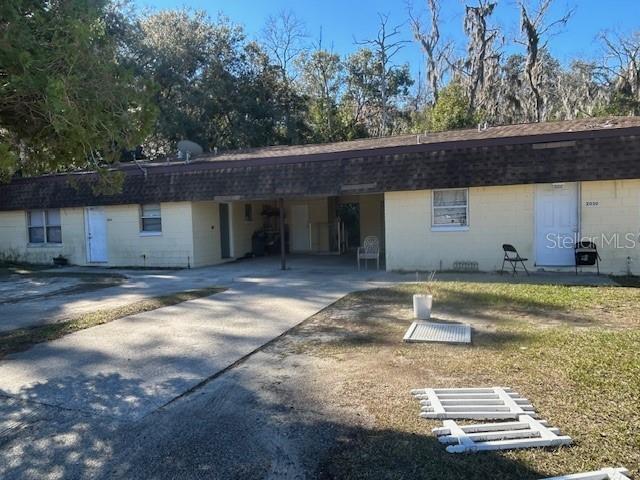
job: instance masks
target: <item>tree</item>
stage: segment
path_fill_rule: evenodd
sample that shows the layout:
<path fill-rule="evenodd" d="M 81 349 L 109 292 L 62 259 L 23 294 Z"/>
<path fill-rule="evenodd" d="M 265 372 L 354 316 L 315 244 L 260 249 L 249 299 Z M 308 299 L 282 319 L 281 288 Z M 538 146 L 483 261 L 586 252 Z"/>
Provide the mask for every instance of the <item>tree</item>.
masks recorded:
<path fill-rule="evenodd" d="M 26 175 L 89 167 L 101 169 L 120 158 L 122 150 L 135 147 L 145 135 L 154 115 L 148 96 L 149 85 L 139 80 L 122 64 L 120 46 L 115 29 L 128 25 L 107 0 L 86 1 L 78 0 L 42 2 L 34 0 L 5 0 L 0 5 L 0 36 L 2 40 L 0 51 L 0 168 L 5 179 L 17 170 Z"/>
<path fill-rule="evenodd" d="M 337 108 L 338 100 L 344 78 L 344 66 L 339 56 L 320 47 L 311 53 L 303 53 L 299 58 L 299 69 L 301 73 L 300 84 L 302 91 L 310 100 L 310 109 L 309 114 L 314 141 L 320 142 L 333 141 L 341 139 L 340 125 Z"/>
<path fill-rule="evenodd" d="M 440 88 L 443 78 L 448 68 L 446 59 L 449 49 L 449 45 L 441 45 L 440 30 L 439 31 L 440 17 L 440 0 L 426 0 L 429 17 L 429 24 L 425 26 L 420 18 L 414 14 L 410 3 L 408 10 L 409 18 L 414 38 L 419 44 L 426 58 L 426 67 L 427 83 L 432 104 L 437 102 Z"/>
<path fill-rule="evenodd" d="M 408 88 L 413 83 L 409 76 L 408 64 L 400 68 L 392 63 L 393 57 L 403 48 L 407 41 L 396 39 L 400 33 L 400 26 L 388 27 L 388 15 L 379 14 L 379 28 L 376 38 L 356 42 L 357 44 L 371 46 L 375 60 L 375 74 L 377 78 L 378 106 L 380 110 L 378 136 L 389 134 L 389 102 L 399 95 L 408 93 Z"/>
<path fill-rule="evenodd" d="M 497 108 L 495 89 L 499 72 L 500 52 L 496 45 L 499 35 L 498 29 L 488 25 L 488 20 L 493 13 L 497 3 L 484 0 L 478 0 L 477 5 L 471 6 L 467 5 L 465 10 L 464 31 L 468 38 L 467 57 L 463 66 L 463 71 L 466 75 L 466 82 L 468 94 L 470 113 L 483 109 L 490 116 L 494 116 Z"/>
<path fill-rule="evenodd" d="M 305 103 L 293 89 L 293 85 L 283 79 L 280 68 L 271 63 L 268 56 L 256 42 L 247 42 L 243 29 L 222 16 L 213 22 L 204 12 L 192 12 L 184 9 L 157 12 L 142 19 L 138 55 L 143 74 L 150 77 L 158 86 L 156 101 L 161 112 L 153 136 L 145 146 L 145 152 L 162 144 L 165 149 L 156 149 L 159 155 L 172 153 L 178 140 L 188 139 L 198 142 L 207 150 L 222 149 L 291 143 L 306 138 L 306 130 L 303 124 Z"/>
<path fill-rule="evenodd" d="M 345 61 L 346 79 L 345 91 L 341 101 L 340 111 L 347 128 L 347 139 L 366 137 L 373 126 L 377 112 L 376 107 L 376 99 L 378 92 L 376 80 L 377 76 L 374 55 L 370 49 L 363 48 L 348 56 Z"/>
<path fill-rule="evenodd" d="M 598 69 L 602 74 L 611 91 L 611 98 L 607 113 L 623 115 L 640 115 L 640 29 L 626 37 L 618 34 L 604 33 L 600 37 L 605 46 L 606 51 L 604 59 Z"/>
<path fill-rule="evenodd" d="M 557 95 L 554 116 L 559 119 L 570 119 L 582 117 L 591 117 L 604 109 L 607 102 L 607 88 L 598 79 L 596 63 L 575 60 L 568 69 L 561 70 L 559 75 L 555 76 L 556 82 L 555 88 Z"/>
<path fill-rule="evenodd" d="M 396 124 L 400 117 L 404 116 L 406 112 L 402 111 L 400 101 L 408 96 L 409 88 L 412 84 L 408 65 L 396 66 L 387 69 L 386 75 L 382 75 L 383 69 L 377 55 L 369 48 L 362 48 L 353 54 L 349 55 L 345 61 L 346 79 L 345 91 L 341 100 L 341 111 L 348 133 L 347 138 L 358 138 L 364 136 L 379 136 L 397 131 Z M 381 118 L 381 113 L 386 102 L 387 130 L 383 134 Z M 381 82 L 386 84 L 382 87 Z"/>
<path fill-rule="evenodd" d="M 438 101 L 432 109 L 430 117 L 430 129 L 433 131 L 440 131 L 463 128 L 474 126 L 477 120 L 474 115 L 470 114 L 468 97 L 466 96 L 465 89 L 457 82 L 453 82 L 442 89 Z"/>
<path fill-rule="evenodd" d="M 302 120 L 296 107 L 298 99 L 291 84 L 297 75 L 294 69 L 298 56 L 304 51 L 304 40 L 307 36 L 304 22 L 297 17 L 291 10 L 281 10 L 277 15 L 268 17 L 262 34 L 264 46 L 271 59 L 280 69 L 285 88 L 283 92 L 291 94 L 290 98 L 284 97 L 285 107 L 284 136 L 289 139 L 287 143 L 299 143 L 302 139 L 295 125 L 300 125 Z"/>
<path fill-rule="evenodd" d="M 303 97 L 293 90 L 292 85 L 283 81 L 279 67 L 271 63 L 267 55 L 256 42 L 250 42 L 242 47 L 238 63 L 229 71 L 223 67 L 226 63 L 207 71 L 203 80 L 203 89 L 207 94 L 205 102 L 205 112 L 210 121 L 205 123 L 207 127 L 208 146 L 211 150 L 216 147 L 221 149 L 297 143 L 305 141 L 311 136 L 304 122 L 306 105 Z"/>
<path fill-rule="evenodd" d="M 525 64 L 526 60 L 524 56 L 519 54 L 512 54 L 502 64 L 500 70 L 498 93 L 498 109 L 495 121 L 502 124 L 520 123 L 526 121 L 526 117 L 525 112 L 526 106 L 524 105 L 526 96 L 525 90 L 527 90 L 525 75 Z"/>
<path fill-rule="evenodd" d="M 553 0 L 539 0 L 532 8 L 523 0 L 519 0 L 519 5 L 521 12 L 521 30 L 522 34 L 520 42 L 526 46 L 527 52 L 525 69 L 526 77 L 533 95 L 535 110 L 535 121 L 539 122 L 545 120 L 545 99 L 544 92 L 541 87 L 543 81 L 544 71 L 541 55 L 542 50 L 546 50 L 550 37 L 557 33 L 558 28 L 565 27 L 572 15 L 574 10 L 569 10 L 559 19 L 549 22 L 546 17 Z"/>
<path fill-rule="evenodd" d="M 221 19 L 217 25 L 212 24 L 204 12 L 191 12 L 185 9 L 159 11 L 142 18 L 139 24 L 140 35 L 135 46 L 135 53 L 141 74 L 149 78 L 158 86 L 154 99 L 159 111 L 158 121 L 151 140 L 155 143 L 167 146 L 157 151 L 159 155 L 172 153 L 176 142 L 183 139 L 189 139 L 204 145 L 208 142 L 203 129 L 203 122 L 206 118 L 203 102 L 206 96 L 202 86 L 202 79 L 205 71 L 210 68 L 214 57 L 227 62 L 232 60 L 243 33 L 236 27 Z"/>

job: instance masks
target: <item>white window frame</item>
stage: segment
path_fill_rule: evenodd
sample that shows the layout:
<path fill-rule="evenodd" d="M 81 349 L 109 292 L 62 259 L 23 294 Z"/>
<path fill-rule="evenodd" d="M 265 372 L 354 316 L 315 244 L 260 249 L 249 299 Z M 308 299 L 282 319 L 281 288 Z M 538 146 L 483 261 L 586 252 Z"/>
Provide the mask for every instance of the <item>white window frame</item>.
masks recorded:
<path fill-rule="evenodd" d="M 140 230 L 139 235 L 143 237 L 146 236 L 158 236 L 162 235 L 162 210 L 161 203 L 148 203 L 144 204 L 141 204 L 139 208 L 139 228 Z M 160 230 L 144 230 L 144 219 L 155 219 L 160 218 Z M 154 205 L 158 205 L 159 216 L 154 216 L 144 215 L 144 206 Z"/>
<path fill-rule="evenodd" d="M 49 209 L 41 208 L 43 209 L 31 209 L 26 211 L 27 241 L 27 245 L 32 246 L 62 246 L 62 228 L 61 209 L 57 208 Z M 31 228 L 43 228 L 43 242 L 32 242 L 30 232 Z M 50 242 L 48 230 L 51 227 L 56 227 L 60 228 L 60 242 Z M 48 217 L 47 213 L 51 211 L 58 211 L 59 224 L 47 224 Z M 41 226 L 31 226 L 31 218 L 35 212 L 40 212 L 42 224 Z"/>
<path fill-rule="evenodd" d="M 468 231 L 470 223 L 469 206 L 470 200 L 468 188 L 451 188 L 449 189 L 436 189 L 432 190 L 431 199 L 431 231 Z M 435 198 L 436 192 L 449 191 L 458 191 L 460 190 L 465 191 L 466 199 L 465 211 L 466 220 L 466 224 L 435 224 L 435 211 L 439 208 L 453 208 L 450 206 L 435 206 Z"/>

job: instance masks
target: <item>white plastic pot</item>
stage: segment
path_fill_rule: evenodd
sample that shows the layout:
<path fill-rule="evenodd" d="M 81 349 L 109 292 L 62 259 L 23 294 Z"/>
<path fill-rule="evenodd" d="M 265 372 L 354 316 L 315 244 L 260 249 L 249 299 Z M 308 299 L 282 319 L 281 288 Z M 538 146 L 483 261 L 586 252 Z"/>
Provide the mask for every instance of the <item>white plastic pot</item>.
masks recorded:
<path fill-rule="evenodd" d="M 414 318 L 421 320 L 429 320 L 431 316 L 432 305 L 433 297 L 431 294 L 414 294 L 413 298 Z"/>

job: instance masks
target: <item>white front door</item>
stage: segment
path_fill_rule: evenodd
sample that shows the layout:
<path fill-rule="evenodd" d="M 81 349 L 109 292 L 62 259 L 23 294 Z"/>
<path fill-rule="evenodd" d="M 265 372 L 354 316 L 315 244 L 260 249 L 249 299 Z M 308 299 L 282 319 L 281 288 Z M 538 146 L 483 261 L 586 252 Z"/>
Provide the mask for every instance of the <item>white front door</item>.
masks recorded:
<path fill-rule="evenodd" d="M 310 250 L 309 241 L 309 214 L 307 205 L 292 205 L 291 210 L 291 250 L 295 252 L 306 251 Z"/>
<path fill-rule="evenodd" d="M 539 266 L 573 266 L 575 262 L 574 251 L 574 246 L 578 236 L 578 183 L 559 183 L 557 184 L 541 184 L 536 186 L 535 221 L 535 241 L 536 249 L 535 264 Z"/>
<path fill-rule="evenodd" d="M 85 211 L 86 241 L 87 247 L 87 259 L 89 263 L 104 262 L 108 262 L 107 249 L 107 228 L 106 215 L 104 209 L 100 207 L 88 207 Z"/>

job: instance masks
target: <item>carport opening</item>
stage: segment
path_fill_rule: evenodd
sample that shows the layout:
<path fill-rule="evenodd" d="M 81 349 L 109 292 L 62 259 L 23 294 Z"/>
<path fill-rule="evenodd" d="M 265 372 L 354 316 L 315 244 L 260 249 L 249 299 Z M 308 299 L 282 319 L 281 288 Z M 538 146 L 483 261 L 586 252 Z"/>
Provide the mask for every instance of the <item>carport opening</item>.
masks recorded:
<path fill-rule="evenodd" d="M 355 202 L 349 202 L 347 203 L 339 203 L 336 209 L 336 216 L 341 224 L 343 225 L 344 235 L 342 248 L 342 252 L 354 251 L 360 244 L 360 204 Z"/>
<path fill-rule="evenodd" d="M 286 213 L 285 211 L 282 220 L 280 213 L 283 210 L 276 204 L 268 204 L 266 203 L 261 205 L 259 216 L 259 220 L 251 234 L 250 250 L 246 255 L 260 257 L 268 255 L 281 255 L 283 243 L 285 253 L 289 253 L 289 229 L 286 220 Z"/>
<path fill-rule="evenodd" d="M 377 236 L 383 252 L 384 244 L 384 206 L 382 194 L 321 197 L 307 197 L 254 201 L 236 201 L 230 210 L 233 217 L 230 228 L 234 231 L 230 236 L 236 258 L 293 255 L 298 257 L 302 255 L 348 257 L 354 255 L 357 248 L 367 236 Z M 322 265 L 323 260 L 319 259 L 317 264 Z M 335 263 L 327 260 L 326 265 Z"/>

